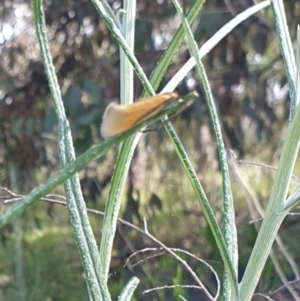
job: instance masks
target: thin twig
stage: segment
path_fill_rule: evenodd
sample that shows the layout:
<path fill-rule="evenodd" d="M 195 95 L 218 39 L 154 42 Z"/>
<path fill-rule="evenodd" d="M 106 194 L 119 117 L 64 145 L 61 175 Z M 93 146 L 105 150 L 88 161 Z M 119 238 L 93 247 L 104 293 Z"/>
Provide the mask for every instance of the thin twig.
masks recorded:
<path fill-rule="evenodd" d="M 230 158 L 235 162 L 239 164 L 250 165 L 258 166 L 261 167 L 275 171 L 279 171 L 277 170 L 279 169 L 273 166 L 262 163 L 252 161 L 248 161 L 238 160 L 232 150 L 228 150 L 229 154 L 230 154 Z M 293 179 L 298 182 L 300 182 L 300 179 L 297 177 L 293 175 L 292 174 L 292 179 Z"/>

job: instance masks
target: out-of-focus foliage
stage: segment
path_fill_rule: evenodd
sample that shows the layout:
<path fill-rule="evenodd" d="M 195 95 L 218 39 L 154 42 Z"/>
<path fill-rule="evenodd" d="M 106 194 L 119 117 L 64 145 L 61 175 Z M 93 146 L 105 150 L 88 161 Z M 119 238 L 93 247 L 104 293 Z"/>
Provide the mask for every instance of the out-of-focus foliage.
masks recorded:
<path fill-rule="evenodd" d="M 245 22 L 228 35 L 204 60 L 218 108 L 227 147 L 235 149 L 240 157 L 268 153 L 270 160 L 278 157 L 276 150 L 281 140 L 281 129 L 288 119 L 289 110 L 288 91 L 286 76 L 275 31 L 275 26 L 270 7 Z M 57 122 L 41 60 L 34 25 L 30 1 L 12 0 L 0 0 L 0 185 L 11 187 L 9 172 L 12 166 L 17 170 L 20 192 L 25 194 L 58 168 L 57 151 Z M 104 108 L 110 102 L 119 99 L 119 52 L 117 44 L 90 2 L 86 0 L 49 0 L 44 2 L 48 39 L 68 118 L 72 126 L 72 135 L 78 155 L 100 140 L 99 126 Z M 199 238 L 199 217 L 196 210 L 189 210 L 194 196 L 189 197 L 187 189 L 188 183 L 181 179 L 176 157 L 170 149 L 167 137 L 159 130 L 144 137 L 136 152 L 129 178 L 130 184 L 126 197 L 127 206 L 122 213 L 127 220 L 141 222 L 140 211 L 157 220 L 153 230 L 170 244 L 185 248 L 203 246 L 202 257 L 214 255 L 214 243 L 203 219 L 200 226 L 204 239 Z M 135 51 L 137 58 L 149 76 L 179 25 L 171 0 L 138 0 L 137 5 Z M 196 88 L 201 96 L 177 121 L 178 131 L 202 180 L 219 185 L 219 179 L 208 179 L 206 172 L 215 172 L 218 168 L 214 154 L 214 138 L 211 134 L 210 123 L 200 82 L 193 70 L 177 90 L 184 95 L 188 90 Z M 202 12 L 193 25 L 195 36 L 200 46 L 236 14 L 253 5 L 252 1 L 242 0 L 225 1 L 211 0 L 204 5 Z M 81 183 L 86 200 L 95 203 L 108 186 L 116 155 L 111 151 L 104 160 L 91 164 L 81 175 Z M 186 277 L 166 259 L 155 263 L 161 274 L 157 277 L 153 269 L 145 270 L 141 269 L 135 273 L 141 277 L 146 274 L 149 281 L 145 286 L 160 286 L 167 277 L 175 282 Z M 300 11 L 300 4 L 296 1 L 287 1 L 285 6 L 290 33 L 294 42 Z M 189 58 L 187 47 L 184 42 L 171 65 L 161 87 Z M 126 239 L 123 234 L 123 240 L 117 237 L 115 258 L 111 266 L 119 267 L 134 250 L 123 246 Z M 169 215 L 183 211 L 182 219 L 188 219 L 198 226 L 194 229 L 185 229 L 186 223 L 177 217 L 176 222 L 159 216 L 162 211 Z M 142 300 L 157 298 L 167 300 L 166 295 L 171 298 L 172 293 L 160 292 Z M 170 238 L 166 230 L 171 227 L 178 227 L 178 237 Z M 131 238 L 136 249 L 141 248 L 148 242 Z M 115 12 L 121 7 L 122 1 L 108 1 Z M 138 99 L 142 91 L 142 85 L 136 80 L 135 95 Z M 216 204 L 221 196 L 219 190 L 211 191 Z M 166 203 L 166 199 L 174 198 L 174 194 L 183 202 Z M 183 5 L 186 12 L 194 1 L 183 0 Z M 11 229 L 1 234 L 4 244 Z M 48 215 L 53 216 L 53 206 L 48 205 Z M 40 223 L 42 219 L 37 212 L 35 217 Z M 170 267 L 169 276 L 166 266 Z M 247 250 L 242 255 L 247 256 Z"/>
<path fill-rule="evenodd" d="M 276 37 L 274 33 L 274 23 L 270 13 L 266 10 L 250 19 L 236 29 L 213 50 L 205 59 L 207 69 L 230 146 L 238 150 L 239 154 L 243 155 L 248 144 L 244 140 L 245 128 L 242 121 L 254 124 L 254 139 L 270 141 L 276 128 L 275 121 L 285 120 L 288 113 L 286 78 Z M 1 52 L 0 114 L 1 134 L 1 163 L 13 161 L 20 170 L 26 171 L 36 166 L 56 164 L 56 154 L 51 150 L 56 133 L 56 123 L 47 83 L 40 60 L 40 56 L 29 1 L 6 1 L 1 2 L 1 19 L 2 25 L 0 34 Z M 50 47 L 61 87 L 67 113 L 73 127 L 73 135 L 78 154 L 83 151 L 98 140 L 98 127 L 105 104 L 119 98 L 119 55 L 116 43 L 89 1 L 45 1 L 45 9 Z M 147 74 L 150 74 L 163 51 L 168 44 L 179 24 L 178 18 L 174 17 L 174 9 L 170 1 L 138 1 L 136 36 L 136 54 Z M 203 12 L 194 24 L 195 36 L 201 46 L 215 31 L 231 19 L 233 15 L 246 8 L 251 3 L 243 2 L 232 2 L 229 7 L 219 1 L 209 1 L 205 6 Z M 286 6 L 291 35 L 295 37 L 296 20 L 300 9 L 296 2 L 289 2 Z M 168 77 L 182 66 L 187 58 L 186 45 L 178 53 L 170 69 Z M 190 109 L 202 123 L 207 123 L 205 104 L 202 99 Z M 192 72 L 189 79 L 178 89 L 183 93 L 195 82 L 201 93 L 201 85 Z M 111 1 L 112 8 L 116 11 L 120 6 L 120 1 Z M 135 92 L 136 97 L 140 96 L 141 86 L 137 80 Z M 187 11 L 192 1 L 184 1 L 185 8 Z M 1 180 L 6 181 L 5 173 L 1 172 Z"/>

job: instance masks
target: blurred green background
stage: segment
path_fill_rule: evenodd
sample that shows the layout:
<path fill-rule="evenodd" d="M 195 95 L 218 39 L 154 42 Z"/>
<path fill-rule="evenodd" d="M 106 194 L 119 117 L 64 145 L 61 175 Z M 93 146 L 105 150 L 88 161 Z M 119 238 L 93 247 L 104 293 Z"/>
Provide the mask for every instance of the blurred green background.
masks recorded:
<path fill-rule="evenodd" d="M 273 166 L 277 165 L 289 118 L 289 102 L 287 80 L 278 42 L 271 8 L 267 8 L 236 28 L 203 59 L 218 109 L 226 147 L 234 152 L 238 160 L 261 162 Z M 8 188 L 14 193 L 24 195 L 48 178 L 59 169 L 57 150 L 57 123 L 36 37 L 30 1 L 0 0 L 0 186 Z M 90 2 L 86 0 L 74 1 L 47 0 L 44 5 L 49 43 L 70 125 L 77 156 L 102 139 L 99 130 L 103 111 L 108 103 L 119 100 L 120 83 L 119 72 L 119 52 L 117 44 Z M 166 134 L 159 123 L 151 132 L 143 135 L 134 155 L 129 175 L 121 213 L 122 218 L 143 228 L 143 218 L 147 218 L 149 231 L 169 247 L 182 248 L 209 262 L 222 278 L 223 266 L 217 247 L 187 179 Z M 83 271 L 65 207 L 42 200 L 0 231 L 0 300 L 88 300 Z M 135 294 L 135 300 L 179 300 L 179 294 L 190 300 L 206 300 L 200 290 L 178 288 L 155 291 L 148 294 L 142 294 L 145 289 L 176 284 L 193 285 L 193 280 L 177 262 L 166 254 L 154 258 L 152 252 L 140 254 L 130 260 L 131 264 L 148 256 L 152 257 L 136 266 L 124 266 L 126 259 L 137 250 L 155 246 L 149 239 L 132 229 L 119 224 L 115 240 L 109 284 L 113 300 L 117 298 L 124 285 L 134 275 L 140 278 L 141 282 Z M 190 107 L 174 120 L 174 125 L 185 147 L 218 218 L 222 223 L 222 189 L 214 137 L 201 83 L 193 70 L 177 89 L 183 95 L 196 88 L 200 96 Z M 137 0 L 135 53 L 148 77 L 181 23 L 170 0 Z M 81 184 L 88 208 L 103 210 L 118 150 L 114 149 L 98 160 L 93 162 L 80 173 Z M 207 2 L 192 27 L 199 47 L 234 16 L 252 5 L 253 1 L 224 1 L 212 0 Z M 243 273 L 257 233 L 252 220 L 253 208 L 247 204 L 247 195 L 241 187 L 236 174 L 232 173 L 232 183 L 236 209 L 236 220 L 239 233 L 240 275 Z M 240 173 L 264 208 L 268 199 L 275 172 L 269 169 L 247 164 L 239 165 Z M 295 262 L 299 262 L 299 229 L 297 216 L 288 216 L 279 233 Z M 257 291 L 263 293 L 276 290 L 282 284 L 270 260 L 266 266 Z M 294 43 L 300 12 L 300 1 L 285 1 L 285 7 L 291 38 Z M 183 42 L 161 84 L 161 89 L 189 58 L 188 46 Z M 184 257 L 213 293 L 216 289 L 216 282 L 209 269 L 192 258 Z M 296 277 L 276 245 L 274 250 L 287 279 L 292 280 Z M 102 217 L 89 214 L 98 242 L 101 234 Z M 273 295 L 275 300 L 290 300 L 284 289 Z M 144 87 L 135 79 L 135 98 L 139 98 Z M 122 6 L 122 1 L 108 1 L 115 12 Z M 194 1 L 183 0 L 182 4 L 186 13 Z M 63 195 L 63 187 L 58 187 L 53 193 Z M 12 197 L 2 189 L 2 200 Z M 1 203 L 1 212 L 10 205 Z"/>

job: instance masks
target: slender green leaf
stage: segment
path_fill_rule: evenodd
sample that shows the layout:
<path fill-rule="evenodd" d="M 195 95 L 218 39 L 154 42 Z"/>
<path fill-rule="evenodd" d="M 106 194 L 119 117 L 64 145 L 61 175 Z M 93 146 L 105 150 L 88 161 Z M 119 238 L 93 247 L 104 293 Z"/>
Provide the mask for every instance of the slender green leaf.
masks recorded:
<path fill-rule="evenodd" d="M 126 301 L 131 300 L 133 294 L 135 290 L 139 283 L 139 279 L 136 277 L 134 277 L 130 279 L 130 280 L 126 285 L 122 291 L 118 299 L 118 301 Z"/>
<path fill-rule="evenodd" d="M 114 170 L 109 193 L 106 205 L 101 238 L 100 251 L 100 257 L 104 267 L 104 274 L 107 280 L 108 276 L 114 237 L 116 229 L 117 220 L 119 213 L 122 198 L 121 196 L 128 172 L 131 155 L 125 155 L 128 153 L 132 153 L 135 148 L 135 144 L 122 144 L 118 159 L 118 163 L 121 167 L 121 173 L 118 167 Z M 133 102 L 133 91 L 134 87 L 133 68 L 125 53 L 121 47 L 120 51 L 121 89 L 121 104 L 129 104 Z M 124 7 L 125 11 L 124 13 L 122 33 L 129 48 L 132 53 L 134 52 L 134 44 L 136 0 L 124 0 Z M 129 140 L 134 139 L 132 136 Z M 125 152 L 123 149 L 125 146 Z"/>
<path fill-rule="evenodd" d="M 227 285 L 225 276 L 225 283 L 224 287 L 229 289 L 225 290 L 223 287 L 223 296 L 226 295 L 224 299 L 229 300 L 232 292 L 233 300 L 238 300 L 237 266 L 238 255 L 237 238 L 237 234 L 235 224 L 235 215 L 228 167 L 226 159 L 226 154 L 221 131 L 221 127 L 218 120 L 217 110 L 214 104 L 213 97 L 205 71 L 204 67 L 199 56 L 197 45 L 189 25 L 177 0 L 173 0 L 173 2 L 184 26 L 185 32 L 188 39 L 191 54 L 195 58 L 197 71 L 202 81 L 208 104 L 216 136 L 218 152 L 223 180 L 224 210 L 225 222 L 224 228 L 225 246 L 223 237 L 220 240 L 219 229 L 216 219 L 212 212 L 205 218 L 214 218 L 208 223 L 212 226 L 212 230 L 218 246 L 221 249 L 220 252 L 225 265 L 230 285 Z M 204 203 L 206 199 L 199 199 L 201 209 L 208 206 Z"/>
<path fill-rule="evenodd" d="M 298 104 L 299 100 L 296 99 L 296 65 L 294 53 L 292 44 L 288 28 L 283 2 L 282 0 L 271 0 L 271 6 L 273 10 L 275 18 L 276 27 L 277 31 L 283 58 L 285 64 L 288 82 L 289 82 L 291 103 L 290 108 L 290 117 L 293 117 L 295 109 Z"/>

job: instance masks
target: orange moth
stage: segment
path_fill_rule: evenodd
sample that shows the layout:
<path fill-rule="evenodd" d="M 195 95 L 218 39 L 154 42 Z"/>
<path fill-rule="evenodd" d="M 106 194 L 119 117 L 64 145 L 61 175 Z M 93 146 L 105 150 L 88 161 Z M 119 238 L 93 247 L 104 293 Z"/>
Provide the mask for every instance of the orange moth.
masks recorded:
<path fill-rule="evenodd" d="M 168 92 L 170 93 L 165 93 L 144 99 L 144 100 L 135 102 L 129 105 L 122 105 L 115 103 L 110 103 L 107 107 L 104 113 L 101 127 L 100 131 L 103 138 L 107 139 L 122 133 L 136 125 L 154 116 L 172 102 L 180 100 L 180 96 L 175 92 Z"/>

